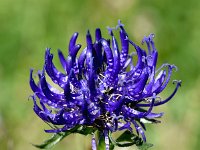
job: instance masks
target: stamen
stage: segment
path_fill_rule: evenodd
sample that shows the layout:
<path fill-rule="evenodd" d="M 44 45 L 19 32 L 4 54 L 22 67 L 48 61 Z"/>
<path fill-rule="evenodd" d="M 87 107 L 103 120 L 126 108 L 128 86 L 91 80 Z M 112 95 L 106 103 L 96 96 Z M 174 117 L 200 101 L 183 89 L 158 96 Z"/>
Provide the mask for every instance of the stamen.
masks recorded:
<path fill-rule="evenodd" d="M 111 95 L 108 100 L 110 100 L 112 97 L 117 96 L 117 98 L 115 99 L 117 99 L 123 95 L 120 94 L 111 94 Z"/>
<path fill-rule="evenodd" d="M 112 36 L 113 36 L 113 30 L 116 30 L 116 28 L 107 26 L 108 33 Z"/>

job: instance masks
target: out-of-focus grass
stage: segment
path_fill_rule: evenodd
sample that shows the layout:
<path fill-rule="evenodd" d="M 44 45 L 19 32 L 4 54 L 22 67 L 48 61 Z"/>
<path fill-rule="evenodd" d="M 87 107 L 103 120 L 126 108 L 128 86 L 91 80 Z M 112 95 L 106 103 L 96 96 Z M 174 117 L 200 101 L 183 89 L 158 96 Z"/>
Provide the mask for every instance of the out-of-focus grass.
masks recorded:
<path fill-rule="evenodd" d="M 200 1 L 196 0 L 185 1 L 179 0 L 175 1 L 171 0 L 166 1 L 154 0 L 63 0 L 57 1 L 49 0 L 0 0 L 0 149 L 5 150 L 15 150 L 36 149 L 30 144 L 41 142 L 50 135 L 43 132 L 44 128 L 49 128 L 32 112 L 32 101 L 28 101 L 28 97 L 31 93 L 28 83 L 29 73 L 29 68 L 42 69 L 45 47 L 52 47 L 54 55 L 58 47 L 67 53 L 68 41 L 73 32 L 77 31 L 81 34 L 77 42 L 85 43 L 85 34 L 88 28 L 93 34 L 96 26 L 104 30 L 102 34 L 106 34 L 106 26 L 115 26 L 119 18 L 125 24 L 130 37 L 139 45 L 143 36 L 152 33 L 156 34 L 155 42 L 159 53 L 159 64 L 166 62 L 173 63 L 178 66 L 179 71 L 174 74 L 173 79 L 182 79 L 183 85 L 173 100 L 166 105 L 155 109 L 156 112 L 164 111 L 165 115 L 162 120 L 162 124 L 154 125 L 148 125 L 147 130 L 147 140 L 155 145 L 152 149 L 159 150 L 178 149 L 187 150 L 192 149 L 196 150 L 199 146 L 200 132 L 200 123 L 199 119 L 200 111 L 199 93 L 200 85 L 200 52 L 199 48 L 200 44 Z M 72 135 L 52 149 L 73 149 L 77 150 L 86 149 L 90 150 L 90 143 L 89 138 L 77 135 Z M 170 85 L 167 91 L 161 96 L 166 97 L 174 86 Z"/>

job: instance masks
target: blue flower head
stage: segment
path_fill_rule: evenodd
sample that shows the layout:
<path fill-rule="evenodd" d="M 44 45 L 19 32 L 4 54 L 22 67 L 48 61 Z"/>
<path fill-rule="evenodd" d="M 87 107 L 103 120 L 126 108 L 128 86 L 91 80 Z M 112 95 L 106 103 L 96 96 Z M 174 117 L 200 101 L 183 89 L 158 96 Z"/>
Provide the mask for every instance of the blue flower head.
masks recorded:
<path fill-rule="evenodd" d="M 110 39 L 106 39 L 102 37 L 101 30 L 97 27 L 95 34 L 95 38 L 93 40 L 89 30 L 86 35 L 86 42 L 87 46 L 77 55 L 82 46 L 76 43 L 78 33 L 73 34 L 69 43 L 68 54 L 66 58 L 60 50 L 58 50 L 59 59 L 64 71 L 58 71 L 53 62 L 53 55 L 47 47 L 45 54 L 45 62 L 43 70 L 38 72 L 39 82 L 36 84 L 33 78 L 33 70 L 30 71 L 30 87 L 34 93 L 33 97 L 34 105 L 33 111 L 44 121 L 53 125 L 51 129 L 45 131 L 49 133 L 59 133 L 68 131 L 77 127 L 85 128 L 92 127 L 92 149 L 96 150 L 95 132 L 99 131 L 105 140 L 106 150 L 109 150 L 109 142 L 112 142 L 109 135 L 114 132 L 122 130 L 129 131 L 131 134 L 135 130 L 142 138 L 145 143 L 146 139 L 144 132 L 146 122 L 158 123 L 156 119 L 161 117 L 164 113 L 152 113 L 154 107 L 161 105 L 169 101 L 174 96 L 181 84 L 181 81 L 174 81 L 176 85 L 175 89 L 169 97 L 163 100 L 158 96 L 166 87 L 170 80 L 173 69 L 177 69 L 175 65 L 163 64 L 160 68 L 156 68 L 158 54 L 153 41 L 154 35 L 152 34 L 142 40 L 142 44 L 146 44 L 147 51 L 144 50 L 129 39 L 128 35 L 125 30 L 124 25 L 119 22 L 116 28 L 108 28 Z M 59 90 L 47 82 L 47 75 L 56 84 L 60 86 Z M 119 46 L 113 31 L 119 31 L 120 39 L 120 46 Z M 129 49 L 134 50 L 131 54 Z M 39 100 L 37 102 L 36 96 Z"/>

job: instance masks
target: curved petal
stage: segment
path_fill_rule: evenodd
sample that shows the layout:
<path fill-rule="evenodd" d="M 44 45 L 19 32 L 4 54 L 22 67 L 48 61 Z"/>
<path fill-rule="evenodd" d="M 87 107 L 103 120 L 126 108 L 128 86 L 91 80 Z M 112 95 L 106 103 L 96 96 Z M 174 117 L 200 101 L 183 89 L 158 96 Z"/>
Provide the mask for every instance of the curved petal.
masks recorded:
<path fill-rule="evenodd" d="M 173 68 L 175 68 L 175 66 L 174 65 L 170 65 L 169 67 L 168 65 L 168 75 L 165 81 L 162 85 L 163 86 L 161 86 L 152 92 L 157 94 L 163 91 L 167 85 L 170 80 L 172 73 Z"/>
<path fill-rule="evenodd" d="M 146 137 L 143 130 L 142 129 L 136 122 L 137 121 L 132 120 L 132 122 L 134 125 L 138 134 L 140 133 L 144 142 L 146 142 Z"/>
<path fill-rule="evenodd" d="M 125 31 L 121 29 L 120 32 L 120 37 L 122 48 L 121 47 L 120 61 L 120 65 L 122 69 L 128 57 L 129 48 L 129 44 L 128 37 Z"/>
<path fill-rule="evenodd" d="M 76 41 L 78 37 L 78 33 L 76 31 L 72 36 L 69 43 L 69 54 L 70 56 L 74 56 L 74 47 L 76 43 Z"/>
<path fill-rule="evenodd" d="M 152 110 L 155 102 L 155 98 L 153 96 L 152 100 L 151 105 L 150 105 L 148 110 L 145 112 L 141 112 L 132 108 L 128 107 L 124 105 L 122 108 L 122 112 L 124 112 L 124 115 L 129 118 L 135 119 L 136 118 L 142 118 L 148 115 Z"/>
<path fill-rule="evenodd" d="M 66 68 L 67 64 L 64 56 L 61 50 L 58 49 L 58 54 L 60 62 L 65 71 L 66 71 Z"/>
<path fill-rule="evenodd" d="M 154 106 L 158 106 L 168 102 L 168 101 L 172 99 L 178 90 L 178 89 L 181 85 L 181 81 L 177 81 L 177 85 L 176 85 L 175 89 L 169 97 L 164 100 L 157 102 L 155 102 Z M 135 106 L 142 107 L 148 107 L 152 104 L 138 104 Z"/>
<path fill-rule="evenodd" d="M 112 44 L 113 50 L 114 56 L 113 54 L 114 58 L 114 60 L 113 58 L 114 62 L 113 71 L 114 69 L 113 75 L 115 79 L 116 77 L 117 79 L 120 68 L 120 55 L 118 45 L 116 40 L 113 34 L 112 37 Z"/>
<path fill-rule="evenodd" d="M 53 92 L 49 89 L 48 84 L 44 75 L 43 75 L 40 80 L 41 86 L 41 88 L 44 94 L 47 98 L 48 99 L 63 100 L 65 100 L 64 94 L 60 94 L 56 93 Z"/>
<path fill-rule="evenodd" d="M 50 54 L 50 50 L 48 49 L 46 50 L 45 59 L 45 65 L 44 67 L 47 73 L 54 83 L 58 84 L 59 86 L 63 88 L 65 84 L 66 77 L 67 76 L 63 74 L 56 69 L 52 61 L 53 57 L 53 56 L 54 55 Z"/>

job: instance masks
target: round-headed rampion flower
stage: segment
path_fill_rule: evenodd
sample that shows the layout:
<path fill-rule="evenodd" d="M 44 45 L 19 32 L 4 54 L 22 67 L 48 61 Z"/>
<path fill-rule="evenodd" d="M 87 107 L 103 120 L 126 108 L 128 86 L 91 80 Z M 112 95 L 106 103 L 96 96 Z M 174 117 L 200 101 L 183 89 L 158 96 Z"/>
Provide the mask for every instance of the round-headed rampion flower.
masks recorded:
<path fill-rule="evenodd" d="M 45 131 L 49 133 L 54 133 L 65 132 L 78 126 L 92 127 L 100 132 L 105 137 L 106 150 L 109 150 L 109 134 L 116 131 L 125 130 L 133 132 L 133 126 L 139 135 L 140 134 L 144 142 L 147 140 L 144 133 L 145 127 L 144 123 L 149 121 L 154 122 L 159 122 L 154 119 L 161 117 L 164 113 L 152 113 L 153 107 L 161 105 L 169 101 L 175 94 L 180 86 L 180 81 L 175 81 L 176 85 L 175 89 L 169 97 L 163 100 L 158 96 L 165 88 L 169 82 L 172 74 L 172 70 L 177 67 L 169 64 L 163 64 L 158 70 L 156 67 L 158 53 L 154 45 L 153 39 L 154 35 L 152 33 L 141 41 L 147 45 L 147 52 L 130 40 L 124 28 L 124 25 L 119 22 L 116 28 L 108 28 L 111 39 L 109 40 L 102 37 L 100 29 L 96 28 L 95 39 L 92 39 L 89 30 L 86 35 L 86 41 L 87 45 L 81 52 L 79 56 L 78 55 L 81 45 L 76 43 L 78 33 L 74 33 L 69 43 L 69 50 L 68 57 L 65 57 L 62 52 L 58 49 L 58 55 L 64 71 L 59 72 L 53 63 L 53 56 L 48 48 L 46 48 L 44 69 L 38 72 L 39 82 L 36 84 L 33 78 L 33 70 L 30 71 L 30 85 L 34 94 L 33 98 L 34 104 L 34 112 L 44 121 L 54 125 L 55 128 Z M 118 29 L 120 37 L 120 45 L 119 47 L 113 32 Z M 47 82 L 47 74 L 52 81 L 60 87 L 59 89 L 55 88 L 51 84 Z M 92 141 L 92 150 L 97 149 L 94 135 Z M 129 54 L 129 49 L 135 51 Z M 39 99 L 40 107 L 38 104 L 36 97 Z"/>

